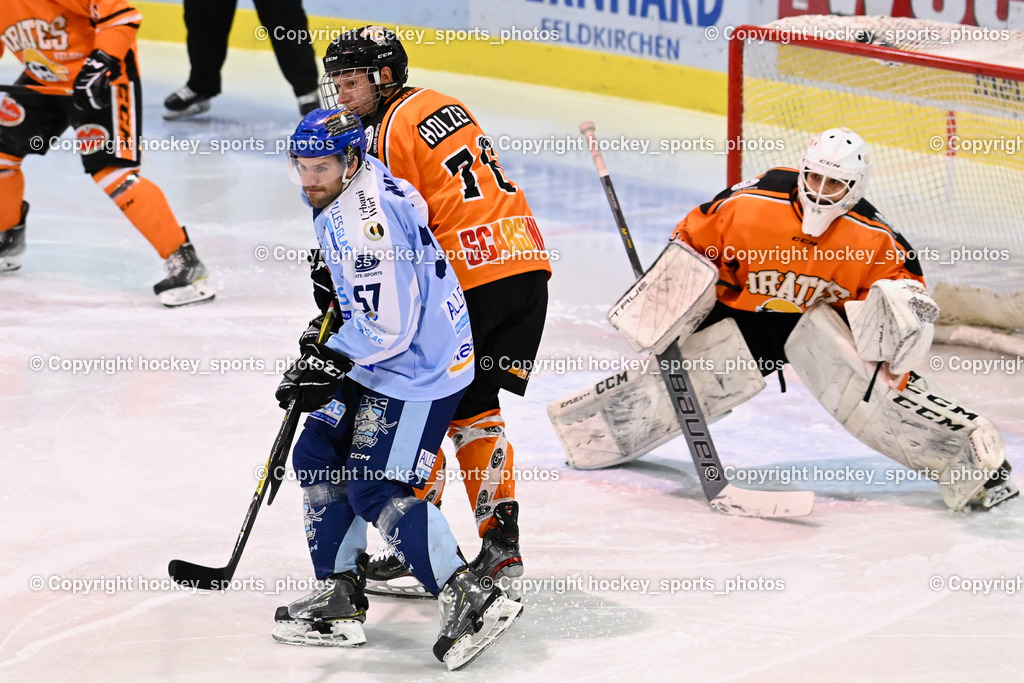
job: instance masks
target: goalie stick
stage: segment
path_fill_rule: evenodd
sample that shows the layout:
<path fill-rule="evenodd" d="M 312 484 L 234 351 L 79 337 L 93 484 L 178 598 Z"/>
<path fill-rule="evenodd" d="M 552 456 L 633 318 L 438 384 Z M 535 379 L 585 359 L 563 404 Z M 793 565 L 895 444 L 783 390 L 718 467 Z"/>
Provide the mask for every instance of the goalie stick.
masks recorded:
<path fill-rule="evenodd" d="M 47 96 L 70 96 L 74 92 L 70 86 L 64 86 L 25 84 L 0 84 L 0 93 L 9 93 L 15 95 L 26 95 L 35 94 Z"/>
<path fill-rule="evenodd" d="M 227 566 L 217 568 L 204 566 L 177 559 L 171 561 L 168 566 L 169 575 L 177 583 L 204 590 L 225 590 L 230 583 L 256 519 L 257 513 L 268 490 L 267 506 L 271 505 L 283 478 L 284 470 L 301 414 L 296 408 L 297 397 L 291 400 L 248 509 Z M 321 342 L 326 338 L 332 325 L 334 316 L 333 303 L 325 315 L 318 338 Z"/>
<path fill-rule="evenodd" d="M 683 365 L 683 360 L 676 344 L 670 344 L 666 351 L 657 356 L 658 365 L 705 494 L 712 509 L 728 515 L 759 517 L 794 517 L 811 514 L 815 493 L 808 491 L 770 491 L 740 488 L 731 484 L 725 476 L 705 418 L 693 390 L 693 385 Z M 578 129 L 585 137 L 635 276 L 639 279 L 644 273 L 608 171 L 597 143 L 594 122 L 583 122 Z"/>

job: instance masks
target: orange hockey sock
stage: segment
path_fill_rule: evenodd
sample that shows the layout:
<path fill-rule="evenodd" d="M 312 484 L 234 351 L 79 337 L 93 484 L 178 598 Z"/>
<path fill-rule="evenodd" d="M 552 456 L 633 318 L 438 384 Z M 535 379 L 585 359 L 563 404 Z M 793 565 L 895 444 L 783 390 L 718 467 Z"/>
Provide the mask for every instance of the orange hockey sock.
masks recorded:
<path fill-rule="evenodd" d="M 118 206 L 129 220 L 152 245 L 163 259 L 167 258 L 187 240 L 183 229 L 175 217 L 164 195 L 158 186 L 153 182 L 138 176 L 136 168 L 126 168 L 108 167 L 94 174 L 94 180 Z"/>
<path fill-rule="evenodd" d="M 25 186 L 24 176 L 21 170 L 21 159 L 10 155 L 0 153 L 0 231 L 4 231 L 20 223 Z"/>
<path fill-rule="evenodd" d="M 507 440 L 504 430 L 504 422 L 499 410 L 495 409 L 463 420 L 453 421 L 448 432 L 457 449 L 456 453 L 465 483 L 467 495 L 477 521 L 479 535 L 483 537 L 485 532 L 497 526 L 493 513 L 495 504 L 504 500 L 514 500 L 515 495 L 514 466 L 514 453 L 511 445 Z"/>

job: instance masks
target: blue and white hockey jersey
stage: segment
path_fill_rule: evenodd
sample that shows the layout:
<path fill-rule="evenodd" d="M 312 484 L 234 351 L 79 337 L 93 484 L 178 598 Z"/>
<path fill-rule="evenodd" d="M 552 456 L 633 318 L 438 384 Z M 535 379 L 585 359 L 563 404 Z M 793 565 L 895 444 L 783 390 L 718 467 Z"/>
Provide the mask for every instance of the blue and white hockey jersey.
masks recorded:
<path fill-rule="evenodd" d="M 334 284 L 344 326 L 326 342 L 329 347 L 349 357 L 356 365 L 347 376 L 365 387 L 399 399 L 419 401 L 434 400 L 448 396 L 468 386 L 474 376 L 474 348 L 464 296 L 456 276 L 432 234 L 406 194 L 414 191 L 406 183 L 404 190 L 376 159 L 366 158 L 359 173 L 336 200 L 319 212 L 314 212 L 314 229 Z"/>

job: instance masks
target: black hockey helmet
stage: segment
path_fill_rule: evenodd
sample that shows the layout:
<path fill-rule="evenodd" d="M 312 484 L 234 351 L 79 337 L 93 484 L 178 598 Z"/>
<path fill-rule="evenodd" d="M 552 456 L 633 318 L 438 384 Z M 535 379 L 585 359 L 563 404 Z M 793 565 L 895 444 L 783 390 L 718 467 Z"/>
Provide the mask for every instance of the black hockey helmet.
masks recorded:
<path fill-rule="evenodd" d="M 328 74 L 348 69 L 362 68 L 379 70 L 390 66 L 393 82 L 398 86 L 404 85 L 408 77 L 408 56 L 397 35 L 392 31 L 381 26 L 372 25 L 351 31 L 345 31 L 331 42 L 323 59 L 324 71 Z"/>

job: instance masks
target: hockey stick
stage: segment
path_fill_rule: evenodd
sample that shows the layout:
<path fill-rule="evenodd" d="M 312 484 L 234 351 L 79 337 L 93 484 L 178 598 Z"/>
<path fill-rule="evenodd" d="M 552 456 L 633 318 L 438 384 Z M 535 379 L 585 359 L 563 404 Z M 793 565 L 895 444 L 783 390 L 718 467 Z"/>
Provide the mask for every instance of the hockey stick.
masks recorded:
<path fill-rule="evenodd" d="M 40 85 L 28 84 L 0 84 L 0 93 L 6 93 L 17 96 L 71 96 L 73 91 L 71 86 Z"/>
<path fill-rule="evenodd" d="M 677 345 L 672 343 L 666 351 L 657 356 L 658 365 L 705 494 L 712 509 L 729 515 L 760 517 L 793 517 L 811 514 L 815 493 L 808 491 L 771 491 L 744 489 L 732 485 L 726 478 L 713 441 Z M 639 279 L 644 273 L 608 171 L 597 143 L 593 122 L 584 122 L 578 127 L 585 137 L 635 276 Z"/>
<path fill-rule="evenodd" d="M 271 504 L 282 481 L 293 438 L 301 415 L 300 411 L 295 410 L 297 398 L 293 398 L 286 410 L 284 419 L 278 433 L 248 509 L 227 566 L 217 568 L 209 567 L 175 559 L 169 563 L 168 570 L 170 577 L 177 583 L 204 590 L 223 590 L 228 587 L 255 522 L 256 517 L 268 488 L 270 492 L 267 505 Z M 322 341 L 326 338 L 333 323 L 334 309 L 333 303 L 325 315 L 320 330 L 318 341 Z"/>

